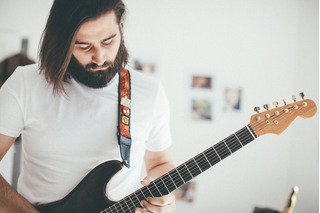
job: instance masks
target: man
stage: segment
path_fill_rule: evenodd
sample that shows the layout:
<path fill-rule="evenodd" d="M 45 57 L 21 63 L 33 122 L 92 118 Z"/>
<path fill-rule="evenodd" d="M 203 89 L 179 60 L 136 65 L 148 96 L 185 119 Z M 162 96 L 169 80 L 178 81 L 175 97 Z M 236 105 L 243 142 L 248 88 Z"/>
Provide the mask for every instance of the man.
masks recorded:
<path fill-rule="evenodd" d="M 123 39 L 123 24 L 126 8 L 121 0 L 54 0 L 43 35 L 39 54 L 40 66 L 32 65 L 18 68 L 2 87 L 0 91 L 0 159 L 5 155 L 18 136 L 22 134 L 22 169 L 18 184 L 18 194 L 14 191 L 4 179 L 0 176 L 0 212 L 37 212 L 32 206 L 50 203 L 62 199 L 94 168 L 103 162 L 113 160 L 121 160 L 117 136 L 118 98 L 119 71 L 127 64 L 128 54 Z M 146 162 L 147 176 L 140 184 L 146 186 L 154 179 L 173 168 L 170 157 L 169 150 L 171 139 L 169 128 L 169 108 L 163 88 L 159 82 L 136 72 L 130 72 L 131 82 L 131 145 L 130 168 L 124 167 L 113 177 L 108 186 L 107 192 L 109 200 L 119 200 L 135 190 L 139 181 L 143 160 Z M 169 194 L 161 197 L 148 198 L 140 203 L 143 208 L 136 208 L 135 212 L 172 212 L 175 208 L 174 196 Z"/>

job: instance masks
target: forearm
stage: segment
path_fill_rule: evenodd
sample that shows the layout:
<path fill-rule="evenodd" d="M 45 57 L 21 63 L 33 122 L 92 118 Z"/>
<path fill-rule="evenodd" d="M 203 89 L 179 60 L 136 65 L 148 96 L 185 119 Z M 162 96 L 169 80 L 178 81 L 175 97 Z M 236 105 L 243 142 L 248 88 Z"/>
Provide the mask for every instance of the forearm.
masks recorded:
<path fill-rule="evenodd" d="M 168 172 L 174 168 L 174 166 L 172 162 L 165 162 L 167 163 L 160 164 L 154 167 L 149 169 L 147 172 L 148 176 L 149 176 L 155 179 Z"/>
<path fill-rule="evenodd" d="M 38 213 L 32 205 L 12 188 L 3 177 L 4 176 L 0 175 L 0 212 L 3 213 Z"/>

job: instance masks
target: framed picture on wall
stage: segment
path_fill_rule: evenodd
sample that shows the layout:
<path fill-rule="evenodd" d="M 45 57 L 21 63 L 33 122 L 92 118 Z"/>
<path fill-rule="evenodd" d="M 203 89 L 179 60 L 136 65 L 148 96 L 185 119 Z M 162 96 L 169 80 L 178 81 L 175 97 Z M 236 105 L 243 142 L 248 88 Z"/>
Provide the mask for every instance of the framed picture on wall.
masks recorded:
<path fill-rule="evenodd" d="M 223 100 L 224 105 L 223 106 L 223 110 L 227 112 L 238 112 L 242 110 L 241 106 L 242 100 L 242 89 L 239 87 L 225 87 L 223 94 L 224 102 Z"/>
<path fill-rule="evenodd" d="M 208 75 L 192 75 L 191 84 L 191 88 L 194 89 L 204 89 L 209 90 L 213 89 L 213 77 Z"/>
<path fill-rule="evenodd" d="M 197 121 L 210 121 L 213 119 L 212 112 L 213 111 L 212 102 L 210 99 L 211 98 L 192 98 L 191 103 L 191 116 L 192 120 Z"/>
<path fill-rule="evenodd" d="M 141 72 L 150 74 L 154 74 L 156 70 L 156 66 L 157 67 L 155 62 L 144 60 L 140 58 L 135 58 L 132 63 L 133 69 L 134 69 Z"/>
<path fill-rule="evenodd" d="M 181 211 L 183 210 L 185 212 L 190 212 L 194 206 L 196 190 L 196 182 L 194 181 L 192 181 L 185 184 L 174 191 L 174 194 L 176 198 L 176 202 L 177 208 L 178 209 Z"/>

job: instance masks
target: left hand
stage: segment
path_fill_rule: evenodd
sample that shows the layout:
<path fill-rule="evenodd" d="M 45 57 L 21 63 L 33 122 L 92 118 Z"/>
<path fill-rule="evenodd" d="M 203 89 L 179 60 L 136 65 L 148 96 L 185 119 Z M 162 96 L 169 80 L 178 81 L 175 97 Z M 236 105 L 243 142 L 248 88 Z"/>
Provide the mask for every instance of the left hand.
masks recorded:
<path fill-rule="evenodd" d="M 135 212 L 136 213 L 143 213 L 147 212 L 158 213 L 171 213 L 175 210 L 176 206 L 175 201 L 175 196 L 172 194 L 174 193 L 171 193 L 167 195 L 163 195 L 162 197 L 148 197 L 147 200 L 143 200 L 141 203 L 141 206 L 145 209 L 137 208 Z M 154 179 L 149 176 L 148 176 L 140 182 L 144 186 L 148 186 Z"/>

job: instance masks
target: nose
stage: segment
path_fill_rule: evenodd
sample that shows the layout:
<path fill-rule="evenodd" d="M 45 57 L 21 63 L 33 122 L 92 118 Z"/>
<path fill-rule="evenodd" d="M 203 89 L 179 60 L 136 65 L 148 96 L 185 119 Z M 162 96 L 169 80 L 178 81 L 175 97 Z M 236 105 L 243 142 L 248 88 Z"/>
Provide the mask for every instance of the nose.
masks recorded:
<path fill-rule="evenodd" d="M 92 56 L 92 59 L 93 63 L 94 63 L 100 66 L 103 65 L 106 60 L 106 55 L 104 51 L 101 47 L 97 47 L 99 48 L 95 48 L 95 50 Z"/>

